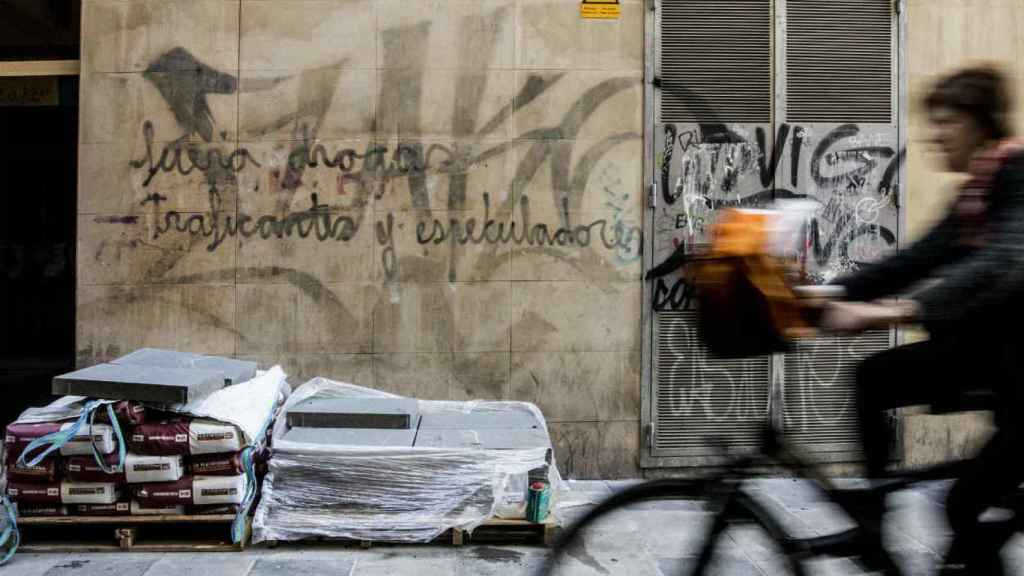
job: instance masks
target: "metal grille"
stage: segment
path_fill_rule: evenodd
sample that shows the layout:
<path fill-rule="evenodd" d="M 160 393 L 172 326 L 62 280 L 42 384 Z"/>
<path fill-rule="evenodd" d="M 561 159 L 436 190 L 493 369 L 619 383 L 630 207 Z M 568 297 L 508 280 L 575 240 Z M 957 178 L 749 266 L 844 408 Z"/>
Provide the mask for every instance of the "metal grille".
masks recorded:
<path fill-rule="evenodd" d="M 772 92 L 772 13 L 770 0 L 662 0 L 661 9 L 659 60 L 662 83 L 659 114 L 660 122 L 743 123 L 767 123 L 771 121 Z"/>
<path fill-rule="evenodd" d="M 795 351 L 785 355 L 784 418 L 787 439 L 812 450 L 859 443 L 856 425 L 855 392 L 855 369 L 864 358 L 890 347 L 890 332 L 878 331 L 851 337 L 829 337 L 804 340 L 799 342 Z"/>
<path fill-rule="evenodd" d="M 712 357 L 699 340 L 696 328 L 696 312 L 660 312 L 656 314 L 657 332 L 655 347 L 656 374 L 655 431 L 654 446 L 656 450 L 699 452 L 710 448 L 710 439 L 722 440 L 732 447 L 753 447 L 758 445 L 760 432 L 766 420 L 770 361 L 768 357 L 742 360 L 725 360 Z"/>
<path fill-rule="evenodd" d="M 844 122 L 891 123 L 893 104 L 893 0 L 788 0 L 787 17 L 786 68 L 787 120 L 794 122 Z"/>

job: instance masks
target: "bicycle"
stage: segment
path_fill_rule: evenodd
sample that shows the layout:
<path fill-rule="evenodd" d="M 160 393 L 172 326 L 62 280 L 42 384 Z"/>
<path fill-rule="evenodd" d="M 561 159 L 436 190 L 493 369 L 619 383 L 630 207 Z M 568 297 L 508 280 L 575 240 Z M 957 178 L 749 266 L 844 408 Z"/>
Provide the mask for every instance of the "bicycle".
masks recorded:
<path fill-rule="evenodd" d="M 586 535 L 586 530 L 599 519 L 632 504 L 647 500 L 686 499 L 703 501 L 714 514 L 703 538 L 703 544 L 692 566 L 684 576 L 714 575 L 715 549 L 730 526 L 739 523 L 753 523 L 765 531 L 783 557 L 786 568 L 795 576 L 807 575 L 803 563 L 813 558 L 843 557 L 852 559 L 867 571 L 888 569 L 897 574 L 903 574 L 887 551 L 876 544 L 872 545 L 858 519 L 865 499 L 882 497 L 920 482 L 955 478 L 966 462 L 955 462 L 884 479 L 867 488 L 841 488 L 826 477 L 794 448 L 785 444 L 779 430 L 769 422 L 764 426 L 759 450 L 755 454 L 736 458 L 719 472 L 698 479 L 665 479 L 649 481 L 625 489 L 606 499 L 565 529 L 556 541 L 539 572 L 539 576 L 557 574 L 560 563 Z M 856 527 L 834 534 L 808 538 L 797 538 L 790 536 L 770 509 L 743 491 L 744 484 L 757 477 L 754 469 L 767 463 L 773 463 L 818 483 L 826 495 L 857 523 Z M 1024 500 L 1018 492 L 1005 504 L 1014 511 L 1013 517 L 988 524 L 996 533 L 1006 533 L 1007 539 L 1015 533 L 1024 531 Z"/>

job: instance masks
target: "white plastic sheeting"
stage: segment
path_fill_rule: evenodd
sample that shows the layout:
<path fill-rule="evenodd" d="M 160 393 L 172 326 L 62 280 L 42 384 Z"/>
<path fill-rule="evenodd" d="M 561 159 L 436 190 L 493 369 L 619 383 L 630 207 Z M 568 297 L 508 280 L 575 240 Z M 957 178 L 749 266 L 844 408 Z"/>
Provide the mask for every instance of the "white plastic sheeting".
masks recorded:
<path fill-rule="evenodd" d="M 290 541 L 317 538 L 335 538 L 398 542 L 428 542 L 452 527 L 470 531 L 494 516 L 501 506 L 520 495 L 504 493 L 511 486 L 526 487 L 514 477 L 524 478 L 530 471 L 548 466 L 548 477 L 555 492 L 562 486 L 554 460 L 547 462 L 548 448 L 501 450 L 406 447 L 368 447 L 305 443 L 286 440 L 287 424 L 283 416 L 276 422 L 273 439 L 274 452 L 253 522 L 254 541 Z M 308 399 L 379 397 L 396 397 L 377 390 L 316 378 L 293 391 L 284 409 Z M 419 400 L 421 414 L 493 412 L 496 418 L 503 412 L 529 410 L 546 429 L 542 413 L 532 404 L 513 402 L 459 402 Z"/>
<path fill-rule="evenodd" d="M 157 408 L 195 417 L 212 419 L 232 424 L 238 427 L 245 435 L 246 445 L 257 444 L 262 429 L 273 415 L 273 409 L 286 399 L 290 389 L 286 381 L 286 376 L 279 365 L 259 374 L 252 380 L 223 388 L 187 404 L 167 405 L 153 405 Z M 28 409 L 19 416 L 17 423 L 53 422 L 77 419 L 88 398 L 77 396 L 65 396 L 44 407 Z"/>

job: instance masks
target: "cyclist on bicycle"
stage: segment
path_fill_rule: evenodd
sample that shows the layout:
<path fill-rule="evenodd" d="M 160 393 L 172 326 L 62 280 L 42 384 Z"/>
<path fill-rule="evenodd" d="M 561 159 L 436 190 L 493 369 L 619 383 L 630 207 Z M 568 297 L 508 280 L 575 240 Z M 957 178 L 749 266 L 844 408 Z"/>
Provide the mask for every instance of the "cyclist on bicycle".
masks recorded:
<path fill-rule="evenodd" d="M 907 321 L 921 322 L 931 335 L 928 341 L 897 347 L 867 359 L 857 373 L 860 428 L 870 476 L 885 474 L 893 433 L 884 411 L 909 405 L 930 404 L 939 411 L 979 408 L 969 398 L 993 398 L 996 432 L 955 483 L 947 499 L 947 517 L 954 533 L 944 574 L 1004 574 L 999 551 L 1012 534 L 997 533 L 978 518 L 987 509 L 995 506 L 1024 481 L 1024 416 L 1021 383 L 1024 360 L 1024 339 L 1013 334 L 1024 305 L 1024 142 L 1010 138 L 1011 104 L 1005 77 L 993 67 L 975 67 L 940 78 L 925 98 L 933 143 L 944 158 L 946 169 L 968 176 L 947 216 L 918 242 L 895 255 L 838 282 L 845 290 L 846 301 L 828 304 L 822 322 L 827 329 L 857 331 Z M 876 501 L 866 515 L 869 534 L 880 542 L 880 526 L 885 504 Z M 886 302 L 878 299 L 900 293 L 921 281 L 931 281 L 907 299 Z"/>

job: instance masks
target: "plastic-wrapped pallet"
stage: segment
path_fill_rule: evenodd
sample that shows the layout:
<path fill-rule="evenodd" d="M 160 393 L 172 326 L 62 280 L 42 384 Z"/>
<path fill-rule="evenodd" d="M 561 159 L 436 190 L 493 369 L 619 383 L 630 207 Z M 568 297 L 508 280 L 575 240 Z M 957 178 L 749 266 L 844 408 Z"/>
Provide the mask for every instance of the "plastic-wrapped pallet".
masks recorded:
<path fill-rule="evenodd" d="M 181 477 L 185 469 L 185 459 L 127 455 L 128 431 L 122 429 L 122 424 L 143 425 L 150 408 L 159 413 L 172 412 L 189 421 L 188 453 L 199 453 L 216 448 L 231 451 L 240 461 L 244 476 L 235 485 L 211 489 L 235 491 L 227 504 L 237 505 L 236 521 L 233 527 L 233 537 L 237 543 L 245 534 L 245 520 L 256 500 L 256 477 L 257 457 L 264 451 L 273 419 L 290 391 L 284 372 L 277 366 L 246 382 L 223 388 L 187 404 L 146 406 L 142 403 L 91 399 L 78 396 L 65 396 L 44 407 L 27 409 L 9 429 L 4 444 L 29 464 L 35 459 L 57 458 L 61 452 L 68 455 L 66 464 L 78 463 L 77 473 L 102 473 L 104 467 L 113 470 L 97 477 L 112 476 L 123 482 L 127 465 L 134 461 L 136 466 L 128 472 L 128 481 L 168 481 Z M 114 484 L 85 484 L 52 482 L 40 493 L 37 487 L 29 487 L 30 500 L 52 507 L 62 505 L 116 506 L 119 497 Z M 17 546 L 16 509 L 5 496 L 3 517 L 0 521 L 0 563 Z M 168 508 L 184 514 L 184 506 L 160 507 L 132 502 L 129 507 L 131 513 L 152 514 Z M 0 488 L 6 496 L 11 493 L 4 473 L 0 473 Z M 25 488 L 18 484 L 13 486 L 20 499 Z M 98 471 L 82 465 L 86 462 L 94 463 Z M 217 498 L 209 503 L 221 503 Z M 52 496 L 56 487 L 58 496 Z"/>
<path fill-rule="evenodd" d="M 426 542 L 453 528 L 471 531 L 496 515 L 499 510 L 522 502 L 527 474 L 545 468 L 554 490 L 562 485 L 551 455 L 550 443 L 524 449 L 487 449 L 472 445 L 383 447 L 324 443 L 320 429 L 306 436 L 290 434 L 285 415 L 291 407 L 311 399 L 399 398 L 395 396 L 368 388 L 317 378 L 294 390 L 274 428 L 273 455 L 253 522 L 254 541 L 293 541 L 320 537 L 400 542 Z M 546 440 L 548 436 L 543 416 L 534 405 L 516 402 L 460 402 L 420 401 L 416 404 L 424 422 L 430 417 L 462 416 L 471 413 L 485 420 L 513 412 L 527 412 Z M 373 430 L 379 434 L 396 430 Z"/>

